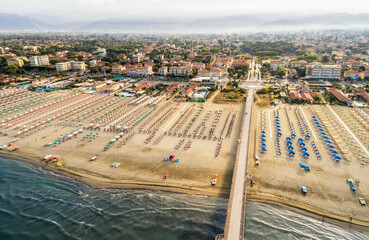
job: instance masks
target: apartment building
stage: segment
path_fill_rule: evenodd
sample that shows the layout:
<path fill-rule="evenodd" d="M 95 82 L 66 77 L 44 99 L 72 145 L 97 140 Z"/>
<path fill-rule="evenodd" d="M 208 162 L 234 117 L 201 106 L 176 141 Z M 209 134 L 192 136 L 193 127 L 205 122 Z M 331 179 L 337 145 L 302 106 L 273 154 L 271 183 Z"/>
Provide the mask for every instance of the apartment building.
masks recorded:
<path fill-rule="evenodd" d="M 270 64 L 270 71 L 275 71 L 280 67 L 286 67 L 286 66 L 288 62 L 282 61 L 272 61 Z"/>
<path fill-rule="evenodd" d="M 142 54 L 137 54 L 132 56 L 132 61 L 135 62 L 139 62 L 143 61 L 145 56 Z"/>
<path fill-rule="evenodd" d="M 307 66 L 306 73 L 306 78 L 309 79 L 340 79 L 341 73 L 341 66 L 337 65 L 326 65 L 317 64 L 313 65 Z"/>
<path fill-rule="evenodd" d="M 122 74 L 122 70 L 126 69 L 125 68 L 125 67 L 119 64 L 115 64 L 113 65 L 112 66 L 112 74 Z"/>
<path fill-rule="evenodd" d="M 210 76 L 210 71 L 208 70 L 198 70 L 198 72 L 197 76 L 200 77 L 205 77 L 209 78 Z"/>
<path fill-rule="evenodd" d="M 170 67 L 169 70 L 169 74 L 176 76 L 186 76 L 186 75 L 188 76 L 192 74 L 192 68 L 190 67 Z"/>
<path fill-rule="evenodd" d="M 355 80 L 359 79 L 360 75 L 360 73 L 358 71 L 354 70 L 349 70 L 344 72 L 344 77 L 346 77 L 350 79 Z"/>
<path fill-rule="evenodd" d="M 45 66 L 50 65 L 49 61 L 49 57 L 46 55 L 42 56 L 34 56 L 30 57 L 30 60 L 31 66 Z"/>
<path fill-rule="evenodd" d="M 10 65 L 16 65 L 20 67 L 22 67 L 24 64 L 23 60 L 19 58 L 15 57 L 17 58 L 11 58 L 7 59 L 7 64 Z"/>
<path fill-rule="evenodd" d="M 72 61 L 68 62 L 56 63 L 56 70 L 59 72 L 73 70 L 84 71 L 86 70 L 86 66 L 84 62 L 79 62 Z"/>
<path fill-rule="evenodd" d="M 164 75 L 163 76 L 167 75 L 168 71 L 167 67 L 160 67 L 158 71 L 159 76 L 160 75 Z"/>

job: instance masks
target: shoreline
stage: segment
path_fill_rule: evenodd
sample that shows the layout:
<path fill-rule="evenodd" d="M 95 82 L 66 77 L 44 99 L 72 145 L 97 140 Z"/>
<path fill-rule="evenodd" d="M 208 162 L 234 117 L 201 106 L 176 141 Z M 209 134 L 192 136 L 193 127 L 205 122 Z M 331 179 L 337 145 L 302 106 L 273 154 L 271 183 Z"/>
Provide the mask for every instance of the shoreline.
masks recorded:
<path fill-rule="evenodd" d="M 167 185 L 156 183 L 122 180 L 116 180 L 101 176 L 97 176 L 89 173 L 83 173 L 65 168 L 50 167 L 46 165 L 40 164 L 31 159 L 37 159 L 23 154 L 0 152 L 0 157 L 12 158 L 16 160 L 25 162 L 36 165 L 71 178 L 96 189 L 113 190 L 142 190 L 146 191 L 153 190 L 157 191 L 191 195 L 198 195 L 225 198 L 229 198 L 229 189 L 227 194 L 223 192 L 219 193 L 212 191 L 207 191 L 203 189 L 194 187 L 189 187 L 181 185 Z M 250 193 L 248 190 L 247 195 L 247 201 L 265 203 L 279 206 L 301 214 L 307 215 L 316 219 L 325 218 L 321 222 L 326 222 L 366 232 L 369 232 L 369 222 L 353 219 L 352 222 L 348 219 L 311 206 L 294 201 L 291 201 L 274 195 L 262 193 Z"/>
<path fill-rule="evenodd" d="M 322 219 L 322 222 L 326 222 L 341 226 L 348 227 L 346 228 L 351 228 L 365 232 L 369 232 L 369 222 L 354 219 L 350 222 L 349 218 L 345 218 L 311 206 L 294 201 L 292 201 L 272 195 L 268 194 L 260 193 L 247 193 L 247 200 L 249 201 L 265 203 L 276 205 L 298 213 L 306 215 L 316 219 Z"/>
<path fill-rule="evenodd" d="M 93 188 L 111 190 L 125 190 L 123 189 L 132 190 L 155 190 L 165 192 L 177 193 L 193 195 L 199 195 L 217 197 L 228 198 L 229 196 L 230 189 L 226 189 L 218 186 L 219 191 L 212 191 L 201 188 L 182 185 L 154 183 L 130 180 L 120 180 L 109 178 L 105 176 L 84 172 L 83 173 L 78 171 L 65 168 L 60 168 L 53 165 L 48 166 L 48 165 L 38 163 L 34 157 L 30 156 L 25 156 L 23 154 L 0 152 L 0 156 L 10 157 L 16 160 L 23 161 L 35 165 L 40 166 L 44 168 L 52 171 L 66 176 L 74 179 Z"/>

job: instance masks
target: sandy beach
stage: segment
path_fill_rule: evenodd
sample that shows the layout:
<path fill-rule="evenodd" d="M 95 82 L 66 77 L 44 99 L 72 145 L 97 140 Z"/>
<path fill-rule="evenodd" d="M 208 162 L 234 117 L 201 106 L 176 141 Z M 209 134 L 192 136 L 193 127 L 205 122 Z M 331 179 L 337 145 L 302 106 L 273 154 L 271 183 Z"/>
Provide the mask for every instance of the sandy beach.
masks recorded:
<path fill-rule="evenodd" d="M 32 133 L 30 136 L 22 137 L 10 147 L 1 151 L 2 154 L 24 159 L 28 161 L 74 177 L 94 187 L 107 188 L 129 188 L 158 189 L 169 191 L 227 197 L 229 193 L 237 146 L 237 140 L 241 121 L 240 114 L 243 104 L 214 104 L 210 101 L 206 103 L 178 103 L 170 101 L 160 103 L 155 111 L 145 119 L 143 123 L 130 130 L 107 150 L 103 147 L 117 136 L 117 131 L 107 131 L 86 129 L 93 121 L 90 117 L 87 122 L 81 121 L 85 128 L 82 133 L 60 141 L 61 137 L 76 131 L 76 125 L 54 120 L 48 127 Z M 64 165 L 58 168 L 55 162 L 47 164 L 43 159 L 47 153 L 58 158 Z M 9 135 L 0 137 L 1 144 L 11 142 L 17 130 L 6 131 Z M 116 104 L 125 104 L 127 109 L 122 116 L 140 107 L 129 105 L 126 99 L 121 98 Z M 231 131 L 230 136 L 226 136 L 233 114 L 235 118 Z M 179 162 L 163 161 L 170 155 L 174 155 Z M 216 148 L 220 141 L 220 135 L 222 135 L 222 145 L 218 155 L 216 157 Z M 212 187 L 210 183 L 215 174 L 218 174 L 217 184 Z M 92 139 L 88 138 L 81 138 L 88 133 L 100 134 Z M 193 137 L 196 129 L 200 129 L 198 135 L 202 134 L 201 139 Z M 147 111 L 140 109 L 141 113 L 133 116 L 136 120 Z M 115 162 L 121 163 L 118 169 L 110 166 Z M 124 136 L 129 134 L 133 135 L 128 139 L 123 141 Z M 22 146 L 20 150 L 13 152 L 12 148 Z M 114 110 L 114 104 L 104 111 Z M 88 161 L 94 156 L 98 156 L 95 161 Z M 175 146 L 182 142 L 181 146 L 177 150 Z M 164 174 L 168 174 L 168 179 L 163 179 Z M 189 130 L 184 138 L 185 129 Z M 152 128 L 156 128 L 154 137 Z M 44 146 L 54 142 L 58 142 L 49 146 Z M 148 111 L 151 107 L 143 106 Z M 151 137 L 150 142 L 146 140 Z M 210 134 L 213 125 L 214 129 Z M 167 118 L 163 117 L 167 113 Z M 165 120 L 160 122 L 160 118 Z M 180 133 L 184 135 L 179 137 Z M 224 127 L 225 131 L 221 132 Z"/>
<path fill-rule="evenodd" d="M 366 165 L 361 165 L 359 160 L 349 162 L 342 159 L 339 163 L 334 161 L 329 151 L 313 126 L 309 123 L 317 139 L 313 135 L 310 140 L 305 140 L 310 156 L 309 158 L 303 158 L 299 149 L 296 149 L 296 155 L 293 157 L 288 156 L 288 152 L 285 143 L 286 136 L 289 136 L 289 125 L 287 124 L 286 111 L 292 124 L 295 128 L 297 135 L 296 139 L 292 140 L 296 148 L 297 138 L 301 136 L 294 112 L 297 107 L 305 115 L 304 119 L 310 121 L 315 110 L 311 111 L 305 106 L 302 107 L 289 105 L 282 105 L 279 109 L 279 117 L 281 120 L 282 137 L 280 137 L 281 155 L 277 155 L 274 141 L 277 138 L 274 123 L 274 112 L 276 108 L 272 109 L 254 106 L 255 113 L 253 123 L 253 128 L 260 129 L 260 118 L 261 112 L 264 112 L 266 117 L 266 136 L 268 149 L 266 153 L 260 153 L 260 131 L 254 131 L 252 138 L 253 145 L 250 150 L 250 160 L 248 174 L 252 176 L 256 184 L 248 187 L 248 199 L 261 201 L 272 202 L 315 214 L 324 220 L 330 219 L 334 222 L 342 224 L 343 223 L 355 224 L 361 229 L 368 231 L 369 223 L 369 210 L 367 206 L 362 206 L 359 202 L 358 198 L 368 196 L 369 190 L 367 186 L 368 178 Z M 355 192 L 351 190 L 346 182 L 346 178 L 350 178 L 359 183 Z M 315 142 L 322 159 L 318 160 L 312 150 L 311 141 Z M 308 172 L 299 167 L 299 162 L 307 165 L 312 169 Z M 306 186 L 309 192 L 305 195 L 301 193 L 301 186 Z M 255 156 L 259 156 L 260 166 L 255 165 Z M 307 128 L 311 128 L 306 123 Z M 272 134 L 269 133 L 272 128 Z"/>

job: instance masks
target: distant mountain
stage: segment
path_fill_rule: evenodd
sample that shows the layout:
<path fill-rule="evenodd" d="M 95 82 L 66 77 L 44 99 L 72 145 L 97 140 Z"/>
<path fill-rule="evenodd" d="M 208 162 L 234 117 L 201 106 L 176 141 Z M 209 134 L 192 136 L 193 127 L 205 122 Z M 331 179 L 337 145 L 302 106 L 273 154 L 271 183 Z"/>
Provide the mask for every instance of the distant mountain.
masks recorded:
<path fill-rule="evenodd" d="M 44 28 L 44 24 L 37 20 L 33 19 L 29 17 L 20 16 L 15 14 L 1 14 L 0 12 L 0 30 L 40 30 Z"/>
<path fill-rule="evenodd" d="M 114 19 L 106 19 L 98 21 L 81 21 L 56 25 L 48 24 L 31 17 L 21 16 L 14 14 L 0 14 L 0 30 L 14 30 L 18 31 L 25 30 L 64 31 L 93 32 L 202 32 L 206 33 L 211 32 L 231 32 L 254 31 L 260 31 L 269 30 L 267 31 L 320 29 L 339 28 L 369 28 L 369 14 L 359 14 L 333 13 L 331 14 L 312 14 L 303 16 L 260 14 L 254 14 L 196 19 L 190 18 L 183 19 L 153 18 L 146 18 Z"/>

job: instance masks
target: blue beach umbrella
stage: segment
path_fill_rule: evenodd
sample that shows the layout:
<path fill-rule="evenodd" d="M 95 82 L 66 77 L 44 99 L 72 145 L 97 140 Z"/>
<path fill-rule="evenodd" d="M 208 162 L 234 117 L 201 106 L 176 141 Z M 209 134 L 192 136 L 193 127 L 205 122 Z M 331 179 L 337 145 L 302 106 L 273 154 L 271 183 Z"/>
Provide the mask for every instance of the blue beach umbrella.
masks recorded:
<path fill-rule="evenodd" d="M 300 146 L 304 146 L 307 145 L 303 142 L 300 142 L 299 144 Z"/>
<path fill-rule="evenodd" d="M 323 139 L 329 139 L 329 137 L 325 136 L 323 136 Z"/>

